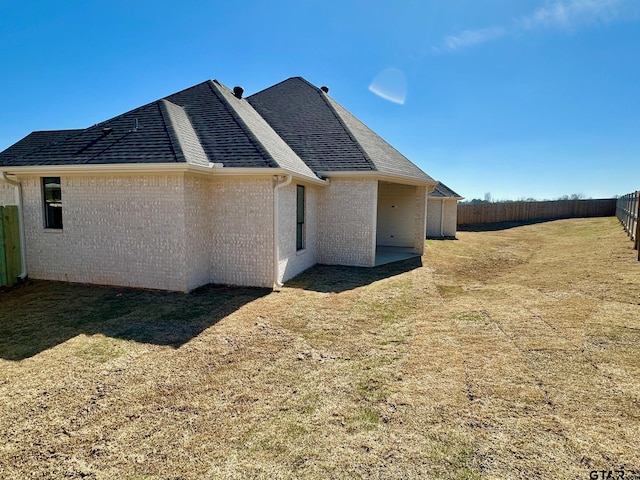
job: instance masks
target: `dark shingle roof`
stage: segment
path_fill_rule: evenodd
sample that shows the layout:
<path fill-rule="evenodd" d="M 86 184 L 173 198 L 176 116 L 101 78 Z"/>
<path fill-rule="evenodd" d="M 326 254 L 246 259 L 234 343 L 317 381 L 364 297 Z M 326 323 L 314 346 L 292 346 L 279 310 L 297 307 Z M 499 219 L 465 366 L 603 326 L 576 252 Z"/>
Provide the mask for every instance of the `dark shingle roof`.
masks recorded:
<path fill-rule="evenodd" d="M 168 134 L 160 102 L 156 101 L 83 130 L 61 141 L 47 145 L 29 153 L 0 162 L 3 166 L 60 165 L 171 162 L 179 161 Z"/>
<path fill-rule="evenodd" d="M 0 166 L 159 163 L 186 162 L 198 165 L 221 162 L 226 167 L 260 168 L 281 167 L 300 174 L 315 178 L 314 174 L 245 100 L 236 98 L 228 88 L 215 81 L 207 81 L 83 130 L 74 130 L 64 137 L 60 131 L 51 136 L 57 142 L 45 141 L 43 133 L 35 132 L 1 154 Z"/>
<path fill-rule="evenodd" d="M 182 163 L 201 165 L 220 162 L 226 167 L 259 168 L 280 167 L 295 173 L 315 178 L 314 172 L 366 171 L 399 175 L 427 181 L 431 178 L 322 91 L 301 78 L 292 78 L 245 99 L 239 99 L 226 87 L 216 81 L 206 81 L 83 130 L 68 130 L 52 132 L 34 132 L 0 154 L 0 166 L 78 165 L 89 164 Z"/>
<path fill-rule="evenodd" d="M 439 182 L 436 186 L 434 190 L 429 195 L 430 197 L 445 198 L 463 198 L 455 192 L 445 185 L 443 183 Z"/>
<path fill-rule="evenodd" d="M 249 101 L 258 112 L 266 119 L 277 132 L 309 166 L 315 172 L 357 171 L 377 171 L 382 173 L 406 176 L 424 180 L 433 180 L 409 160 L 324 92 L 300 77 L 293 77 L 249 97 Z"/>
<path fill-rule="evenodd" d="M 71 129 L 67 130 L 34 131 L 19 141 L 0 153 L 0 163 L 7 160 L 23 156 L 46 146 L 56 143 L 65 139 L 76 133 L 82 132 L 82 129 Z"/>

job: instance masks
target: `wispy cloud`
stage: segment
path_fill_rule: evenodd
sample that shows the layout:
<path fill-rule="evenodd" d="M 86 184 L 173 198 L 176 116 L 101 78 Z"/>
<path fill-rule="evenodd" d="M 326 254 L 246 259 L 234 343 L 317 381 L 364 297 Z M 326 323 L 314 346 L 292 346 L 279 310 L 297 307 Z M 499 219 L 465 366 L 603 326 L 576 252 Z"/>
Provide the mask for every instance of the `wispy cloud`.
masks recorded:
<path fill-rule="evenodd" d="M 450 50 L 456 50 L 460 48 L 468 47 L 500 38 L 508 33 L 506 29 L 502 27 L 494 27 L 490 28 L 471 30 L 466 30 L 457 35 L 452 35 L 445 37 L 444 42 L 445 47 Z"/>
<path fill-rule="evenodd" d="M 440 46 L 433 48 L 437 52 L 450 52 L 485 43 L 509 36 L 515 36 L 546 29 L 555 29 L 571 31 L 598 23 L 608 23 L 622 18 L 636 0 L 558 0 L 547 3 L 530 14 L 520 18 L 513 19 L 508 26 L 495 26 L 488 28 L 473 29 L 467 30 L 455 35 L 449 35 L 444 38 Z"/>
<path fill-rule="evenodd" d="M 572 0 L 570 1 L 557 1 L 546 6 L 540 8 L 531 15 L 516 22 L 516 25 L 527 30 L 533 30 L 541 28 L 550 28 L 573 29 L 596 23 L 607 23 L 614 20 L 622 14 L 622 7 L 624 2 L 620 0 Z"/>

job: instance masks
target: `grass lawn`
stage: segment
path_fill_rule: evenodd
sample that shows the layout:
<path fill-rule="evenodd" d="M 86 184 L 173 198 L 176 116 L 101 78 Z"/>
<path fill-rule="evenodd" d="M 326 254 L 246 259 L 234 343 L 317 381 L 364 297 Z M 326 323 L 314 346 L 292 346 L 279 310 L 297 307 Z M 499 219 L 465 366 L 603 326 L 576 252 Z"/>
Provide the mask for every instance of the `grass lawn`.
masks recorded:
<path fill-rule="evenodd" d="M 626 478 L 640 473 L 640 268 L 631 244 L 615 218 L 565 220 L 487 232 L 461 232 L 456 241 L 430 241 L 421 262 L 409 261 L 371 269 L 316 266 L 277 291 L 210 286 L 189 295 L 36 281 L 0 294 L 0 478 L 179 479 L 399 479 L 432 478 L 437 479 L 590 478 L 591 470 L 625 470 Z"/>

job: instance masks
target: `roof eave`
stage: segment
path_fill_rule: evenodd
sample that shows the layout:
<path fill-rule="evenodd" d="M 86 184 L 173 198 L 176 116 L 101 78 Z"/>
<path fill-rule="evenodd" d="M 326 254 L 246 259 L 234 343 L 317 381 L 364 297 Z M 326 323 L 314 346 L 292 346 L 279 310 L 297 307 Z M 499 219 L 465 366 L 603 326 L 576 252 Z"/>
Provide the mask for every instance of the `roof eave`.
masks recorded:
<path fill-rule="evenodd" d="M 433 187 L 434 189 L 438 182 L 432 179 L 426 178 L 422 179 L 417 177 L 388 173 L 377 171 L 321 171 L 316 173 L 321 177 L 328 178 L 363 178 L 380 180 L 411 185 Z"/>
<path fill-rule="evenodd" d="M 445 196 L 429 195 L 429 198 L 432 199 L 450 200 L 454 200 L 459 201 L 464 200 L 465 197 L 457 196 L 459 195 L 453 196 Z"/>
<path fill-rule="evenodd" d="M 159 174 L 182 173 L 186 172 L 212 175 L 217 176 L 256 176 L 289 175 L 308 183 L 325 186 L 327 182 L 319 178 L 303 175 L 283 168 L 263 167 L 252 168 L 234 167 L 222 167 L 212 163 L 206 166 L 182 162 L 180 163 L 143 163 L 121 164 L 92 164 L 70 165 L 41 165 L 19 166 L 0 166 L 0 172 L 5 172 L 12 175 L 41 175 L 46 176 L 108 174 Z"/>

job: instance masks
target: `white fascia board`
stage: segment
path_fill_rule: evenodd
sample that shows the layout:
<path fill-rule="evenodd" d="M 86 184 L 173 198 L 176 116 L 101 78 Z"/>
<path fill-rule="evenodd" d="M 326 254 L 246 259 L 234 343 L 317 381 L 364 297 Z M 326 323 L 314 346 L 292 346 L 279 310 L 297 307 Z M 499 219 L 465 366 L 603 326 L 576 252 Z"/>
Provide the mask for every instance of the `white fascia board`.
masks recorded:
<path fill-rule="evenodd" d="M 322 171 L 317 174 L 328 179 L 334 178 L 373 179 L 395 183 L 410 185 L 432 187 L 430 191 L 433 191 L 438 182 L 434 180 L 424 179 L 396 174 L 390 174 L 377 171 Z"/>
<path fill-rule="evenodd" d="M 62 174 L 69 175 L 80 175 L 103 174 L 109 173 L 116 174 L 162 173 L 174 173 L 186 171 L 190 165 L 183 163 L 134 163 L 130 164 L 88 164 L 66 165 L 45 165 L 23 166 L 8 166 L 1 168 L 8 173 L 16 175 L 53 175 L 58 176 Z"/>
<path fill-rule="evenodd" d="M 182 173 L 188 172 L 216 176 L 256 176 L 291 175 L 295 178 L 311 184 L 326 185 L 326 181 L 316 178 L 307 176 L 281 168 L 249 168 L 219 167 L 182 163 L 133 163 L 129 164 L 94 164 L 60 165 L 12 166 L 0 167 L 1 170 L 13 175 L 47 176 L 74 175 L 116 174 L 159 174 Z"/>
<path fill-rule="evenodd" d="M 459 201 L 464 199 L 464 197 L 457 196 L 453 196 L 445 197 L 441 196 L 429 195 L 429 199 L 440 200 L 452 200 Z"/>
<path fill-rule="evenodd" d="M 305 175 L 296 172 L 281 168 L 252 168 L 230 167 L 222 167 L 220 168 L 213 168 L 212 173 L 217 176 L 245 176 L 268 175 L 291 175 L 293 178 L 298 179 L 304 182 L 317 185 L 327 185 L 326 181 L 318 178 Z"/>

